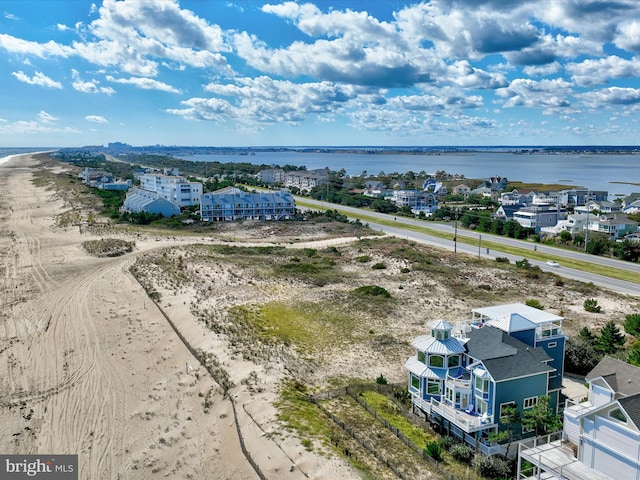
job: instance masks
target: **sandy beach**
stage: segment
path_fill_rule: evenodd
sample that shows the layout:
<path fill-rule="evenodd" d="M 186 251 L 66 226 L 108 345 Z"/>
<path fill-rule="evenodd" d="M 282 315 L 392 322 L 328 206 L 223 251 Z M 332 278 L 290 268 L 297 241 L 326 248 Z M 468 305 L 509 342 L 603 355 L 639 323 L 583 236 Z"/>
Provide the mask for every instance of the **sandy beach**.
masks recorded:
<path fill-rule="evenodd" d="M 284 380 L 303 380 L 306 388 L 329 389 L 334 381 L 373 381 L 380 374 L 391 382 L 404 382 L 403 363 L 411 352 L 410 340 L 424 333 L 430 321 L 441 318 L 451 321 L 466 318 L 472 307 L 539 299 L 548 310 L 565 316 L 564 333 L 575 335 L 583 325 L 597 330 L 609 319 L 621 323 L 625 315 L 638 307 L 636 299 L 546 276 L 534 282 L 526 276 L 510 273 L 491 262 L 474 261 L 429 247 L 389 242 L 382 248 L 370 238 L 356 243 L 357 235 L 338 222 L 334 231 L 322 223 L 298 222 L 291 226 L 272 223 L 241 227 L 224 223 L 202 236 L 162 236 L 106 227 L 83 228 L 58 221 L 70 211 L 69 198 L 33 182 L 34 172 L 45 167 L 62 173 L 65 164 L 50 162 L 43 166 L 33 155 L 19 155 L 0 165 L 0 453 L 78 454 L 80 479 L 356 479 L 362 476 L 338 452 L 311 435 L 305 439 L 285 427 L 276 407 Z M 239 324 L 230 315 L 234 308 L 248 309 L 267 304 L 320 308 L 323 321 L 328 313 L 339 319 L 336 325 L 307 321 L 298 310 L 305 332 L 326 328 L 321 337 L 330 341 L 315 352 L 294 342 L 266 343 L 237 330 Z M 335 246 L 336 277 L 321 285 L 299 281 L 290 275 L 279 275 L 269 264 L 316 251 L 329 259 Z M 214 251 L 216 247 L 261 245 L 288 249 L 284 257 L 265 256 L 261 263 Z M 394 294 L 386 313 L 375 312 L 377 304 L 358 304 L 351 295 L 356 286 L 375 284 Z M 82 243 L 107 238 L 135 241 L 134 250 L 116 258 L 90 255 Z M 596 298 L 606 314 L 587 313 L 582 306 L 585 298 Z M 405 249 L 406 256 L 426 262 L 429 271 L 413 267 L 411 260 L 390 253 L 392 249 Z M 373 475 L 377 478 L 394 478 L 382 463 Z M 208 369 L 199 362 L 204 358 L 214 359 Z M 420 467 L 419 479 L 433 474 Z M 385 269 L 371 269 L 376 262 L 385 262 Z M 157 293 L 153 302 L 146 291 Z"/>
<path fill-rule="evenodd" d="M 196 478 L 200 479 L 315 478 L 358 478 L 357 474 L 340 458 L 329 459 L 305 450 L 296 438 L 277 440 L 267 433 L 274 416 L 274 388 L 249 389 L 239 382 L 257 367 L 229 356 L 224 362 L 237 386 L 229 395 L 235 400 L 236 418 L 230 400 L 222 396 L 222 389 L 202 368 L 128 270 L 138 254 L 172 244 L 170 240 L 137 238 L 135 252 L 116 258 L 97 258 L 89 255 L 81 246 L 92 234 L 81 234 L 77 227 L 60 228 L 55 225 L 55 216 L 66 208 L 53 191 L 32 184 L 32 174 L 38 162 L 28 155 L 20 155 L 0 164 L 0 432 L 0 453 L 66 453 L 79 455 L 79 479 Z M 182 309 L 177 302 L 166 310 L 194 348 L 211 349 L 224 357 L 225 345 L 206 332 L 189 313 L 186 298 Z M 260 373 L 260 382 L 273 386 L 282 373 L 275 369 Z M 246 455 L 241 448 L 239 432 L 244 440 Z M 259 467 L 253 469 L 247 456 Z"/>

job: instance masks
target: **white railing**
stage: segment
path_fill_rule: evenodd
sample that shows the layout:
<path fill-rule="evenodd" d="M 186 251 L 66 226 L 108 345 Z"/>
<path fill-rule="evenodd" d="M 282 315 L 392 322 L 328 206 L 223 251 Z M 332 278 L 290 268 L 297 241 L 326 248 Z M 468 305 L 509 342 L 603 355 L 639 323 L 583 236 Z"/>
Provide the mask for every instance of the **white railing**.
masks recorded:
<path fill-rule="evenodd" d="M 467 432 L 491 427 L 493 423 L 493 417 L 488 417 L 483 423 L 481 417 L 473 416 L 437 401 L 432 399 L 431 402 L 431 413 L 435 412 L 446 418 L 462 429 Z"/>

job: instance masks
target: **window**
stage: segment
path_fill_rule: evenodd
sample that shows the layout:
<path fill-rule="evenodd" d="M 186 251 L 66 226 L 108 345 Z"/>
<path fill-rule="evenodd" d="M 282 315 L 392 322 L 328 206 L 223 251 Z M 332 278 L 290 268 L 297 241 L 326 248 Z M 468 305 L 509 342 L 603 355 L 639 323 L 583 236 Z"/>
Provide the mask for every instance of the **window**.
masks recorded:
<path fill-rule="evenodd" d="M 489 390 L 489 380 L 483 379 L 480 377 L 476 377 L 475 382 L 475 384 L 476 390 L 484 392 L 488 392 Z"/>
<path fill-rule="evenodd" d="M 420 386 L 420 379 L 416 376 L 412 374 L 411 375 L 411 387 L 419 390 Z"/>
<path fill-rule="evenodd" d="M 533 407 L 537 404 L 538 400 L 538 397 L 528 397 L 530 398 L 525 398 L 523 402 L 523 407 L 524 409 L 528 409 Z"/>
<path fill-rule="evenodd" d="M 444 365 L 444 357 L 436 355 L 430 355 L 429 358 L 429 366 L 434 367 L 442 368 Z"/>
<path fill-rule="evenodd" d="M 557 342 L 551 342 L 546 346 L 549 348 L 555 348 L 557 346 Z"/>
<path fill-rule="evenodd" d="M 616 408 L 609 413 L 609 416 L 614 419 L 620 421 L 624 423 L 627 423 L 627 418 L 621 410 L 622 409 Z"/>
<path fill-rule="evenodd" d="M 512 401 L 513 402 L 509 402 L 500 404 L 500 419 L 506 418 L 509 413 L 511 408 L 515 408 L 516 407 L 516 403 Z"/>
<path fill-rule="evenodd" d="M 458 355 L 454 355 L 456 356 L 449 356 L 448 359 L 448 367 L 455 367 L 460 365 L 460 356 Z"/>
<path fill-rule="evenodd" d="M 439 380 L 433 380 L 429 379 L 427 385 L 427 393 L 431 395 L 436 395 L 441 393 L 441 381 Z"/>
<path fill-rule="evenodd" d="M 426 356 L 424 352 L 420 351 L 418 351 L 417 356 L 418 361 L 424 364 L 426 364 Z"/>
<path fill-rule="evenodd" d="M 449 401 L 451 404 L 453 401 L 453 390 L 449 388 L 447 388 L 446 391 L 446 397 Z"/>
<path fill-rule="evenodd" d="M 449 337 L 449 333 L 451 333 L 447 330 L 436 330 L 435 333 L 435 338 L 441 340 L 448 339 Z"/>

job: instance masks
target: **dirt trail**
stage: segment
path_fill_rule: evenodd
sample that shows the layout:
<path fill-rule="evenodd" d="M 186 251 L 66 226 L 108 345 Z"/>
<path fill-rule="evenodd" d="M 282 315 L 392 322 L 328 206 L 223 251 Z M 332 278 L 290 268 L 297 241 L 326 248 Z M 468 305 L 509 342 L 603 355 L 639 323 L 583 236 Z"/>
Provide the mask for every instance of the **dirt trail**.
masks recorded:
<path fill-rule="evenodd" d="M 127 270 L 134 255 L 116 258 L 92 258 L 79 245 L 88 238 L 74 229 L 63 230 L 54 226 L 54 215 L 64 211 L 64 204 L 52 192 L 32 185 L 31 174 L 35 162 L 25 156 L 0 166 L 0 450 L 4 453 L 79 453 L 79 479 L 153 478 L 257 478 L 241 454 L 229 404 L 224 402 L 214 382 L 202 371 L 186 373 L 185 365 L 194 363 L 193 358 L 172 332 L 160 314 Z M 202 405 L 204 395 L 211 391 L 215 408 L 207 414 Z"/>

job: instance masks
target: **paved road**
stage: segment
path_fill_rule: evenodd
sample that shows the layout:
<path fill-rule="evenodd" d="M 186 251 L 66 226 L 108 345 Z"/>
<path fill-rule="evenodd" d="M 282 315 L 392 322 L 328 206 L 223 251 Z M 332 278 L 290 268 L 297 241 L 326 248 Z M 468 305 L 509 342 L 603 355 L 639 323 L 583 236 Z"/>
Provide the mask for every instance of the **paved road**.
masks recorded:
<path fill-rule="evenodd" d="M 479 233 L 459 228 L 457 230 L 457 238 L 472 238 L 477 243 L 473 245 L 453 241 L 455 229 L 454 222 L 445 223 L 431 222 L 361 210 L 361 209 L 312 200 L 305 197 L 299 197 L 299 201 L 314 205 L 321 209 L 337 209 L 347 214 L 365 214 L 369 217 L 387 221 L 395 219 L 394 226 L 389 226 L 371 221 L 366 221 L 370 228 L 392 235 L 435 246 L 460 253 L 483 258 L 494 259 L 498 256 L 508 258 L 512 262 L 523 259 L 521 255 L 512 255 L 490 250 L 482 246 L 483 239 L 489 240 L 494 244 L 516 247 L 549 254 L 561 258 L 576 260 L 587 263 L 603 265 L 608 267 L 637 273 L 640 280 L 640 264 L 626 262 L 616 259 L 595 256 L 580 252 L 566 250 L 546 245 L 483 233 Z M 587 282 L 625 294 L 636 296 L 640 296 L 640 283 L 619 280 L 612 278 L 562 266 L 562 259 L 559 267 L 550 267 L 543 261 L 529 259 L 530 263 L 539 267 L 543 270 L 551 272 L 566 278 Z M 406 225 L 419 225 L 433 230 L 450 234 L 450 239 L 444 239 L 424 233 L 418 233 L 402 227 Z"/>

